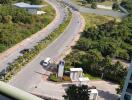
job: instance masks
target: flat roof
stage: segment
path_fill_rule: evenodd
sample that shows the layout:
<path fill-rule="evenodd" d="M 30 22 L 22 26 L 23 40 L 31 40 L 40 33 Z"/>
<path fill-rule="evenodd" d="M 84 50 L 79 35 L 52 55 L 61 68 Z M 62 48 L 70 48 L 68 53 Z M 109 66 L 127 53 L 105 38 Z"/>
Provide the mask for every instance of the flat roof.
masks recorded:
<path fill-rule="evenodd" d="M 78 71 L 76 72 L 81 71 L 82 73 L 83 69 L 81 68 L 70 68 L 70 71 Z"/>
<path fill-rule="evenodd" d="M 85 77 L 80 77 L 79 80 L 79 81 L 83 82 L 82 81 L 86 82 L 84 81 L 89 81 L 89 78 Z"/>
<path fill-rule="evenodd" d="M 27 3 L 21 2 L 13 4 L 14 5 L 17 7 L 24 8 L 32 8 L 33 9 L 34 8 L 35 9 L 44 7 L 44 5 L 31 5 Z M 45 6 L 46 6 L 46 5 L 45 4 Z"/>

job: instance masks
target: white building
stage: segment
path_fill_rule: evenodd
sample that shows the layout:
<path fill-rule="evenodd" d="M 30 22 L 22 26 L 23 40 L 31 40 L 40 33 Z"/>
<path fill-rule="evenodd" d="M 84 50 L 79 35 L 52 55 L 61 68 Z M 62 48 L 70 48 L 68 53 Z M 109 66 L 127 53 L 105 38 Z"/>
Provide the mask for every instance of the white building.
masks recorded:
<path fill-rule="evenodd" d="M 90 93 L 89 100 L 97 100 L 98 94 L 98 93 L 97 89 L 90 89 Z"/>
<path fill-rule="evenodd" d="M 131 63 L 128 69 L 128 71 L 127 75 L 123 89 L 121 96 L 121 100 L 132 100 L 132 60 Z"/>
<path fill-rule="evenodd" d="M 39 14 L 40 15 L 46 13 L 43 11 L 37 11 L 40 9 L 44 7 L 44 5 L 31 5 L 27 3 L 21 2 L 19 3 L 12 4 L 15 5 L 17 7 L 25 9 L 30 13 L 33 14 Z"/>
<path fill-rule="evenodd" d="M 79 81 L 79 78 L 82 77 L 83 72 L 82 68 L 70 68 L 70 77 L 72 81 Z"/>
<path fill-rule="evenodd" d="M 80 77 L 79 80 L 79 85 L 88 85 L 89 79 L 90 78 L 84 77 Z"/>

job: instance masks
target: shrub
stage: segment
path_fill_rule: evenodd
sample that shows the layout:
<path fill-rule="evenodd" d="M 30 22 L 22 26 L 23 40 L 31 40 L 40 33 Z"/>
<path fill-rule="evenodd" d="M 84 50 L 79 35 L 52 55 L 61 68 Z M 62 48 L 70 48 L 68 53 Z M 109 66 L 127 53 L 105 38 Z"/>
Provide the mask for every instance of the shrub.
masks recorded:
<path fill-rule="evenodd" d="M 126 50 L 119 50 L 116 56 L 118 58 L 129 61 L 130 57 L 129 59 L 129 55 Z"/>
<path fill-rule="evenodd" d="M 97 4 L 98 3 L 94 2 L 91 4 L 91 8 L 96 9 L 97 8 Z"/>
<path fill-rule="evenodd" d="M 8 15 L 6 16 L 4 16 L 4 23 L 12 23 L 12 16 Z"/>
<path fill-rule="evenodd" d="M 65 81 L 71 81 L 70 77 L 68 76 L 63 76 L 62 80 L 63 79 Z"/>
<path fill-rule="evenodd" d="M 119 4 L 116 2 L 117 3 L 113 3 L 112 8 L 114 10 L 119 10 Z"/>
<path fill-rule="evenodd" d="M 56 74 L 50 74 L 49 79 L 51 80 L 49 81 L 58 82 L 58 79 Z"/>

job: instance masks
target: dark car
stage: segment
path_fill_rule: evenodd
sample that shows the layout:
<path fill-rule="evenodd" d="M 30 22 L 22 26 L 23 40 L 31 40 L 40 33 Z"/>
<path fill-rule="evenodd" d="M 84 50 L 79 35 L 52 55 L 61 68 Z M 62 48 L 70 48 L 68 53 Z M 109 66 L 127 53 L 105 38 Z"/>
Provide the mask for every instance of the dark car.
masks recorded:
<path fill-rule="evenodd" d="M 31 51 L 28 49 L 24 49 L 19 52 L 22 54 L 26 54 L 24 53 Z"/>

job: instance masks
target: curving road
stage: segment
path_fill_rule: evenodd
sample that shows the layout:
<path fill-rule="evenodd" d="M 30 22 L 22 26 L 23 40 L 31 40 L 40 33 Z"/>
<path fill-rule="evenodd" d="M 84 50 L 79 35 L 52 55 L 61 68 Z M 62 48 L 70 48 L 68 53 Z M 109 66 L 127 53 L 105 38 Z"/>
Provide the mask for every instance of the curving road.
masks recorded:
<path fill-rule="evenodd" d="M 43 66 L 41 66 L 40 62 L 46 57 L 51 57 L 52 59 L 56 58 L 62 53 L 63 53 L 66 48 L 76 35 L 81 31 L 83 31 L 80 29 L 84 29 L 84 23 L 85 23 L 83 18 L 80 14 L 80 13 L 76 11 L 72 11 L 72 19 L 70 23 L 64 32 L 52 43 L 36 57 L 29 63 L 18 73 L 17 74 L 10 82 L 10 84 L 16 87 L 24 90 L 29 92 L 33 92 L 32 91 L 35 87 L 36 86 L 39 84 L 42 79 L 42 74 L 48 74 L 48 71 L 45 70 Z"/>
<path fill-rule="evenodd" d="M 79 11 L 83 13 L 93 13 L 99 15 L 105 15 L 109 16 L 122 18 L 127 16 L 128 14 L 129 13 L 124 13 L 111 10 L 99 9 L 94 9 L 82 7 L 73 3 L 71 0 L 63 0 L 66 4 L 73 7 Z"/>
<path fill-rule="evenodd" d="M 66 19 L 67 15 L 67 13 L 65 9 L 63 9 L 63 6 L 59 6 L 61 5 L 54 0 L 44 0 L 46 1 L 53 6 L 56 11 L 56 16 L 55 18 L 47 27 L 36 33 L 30 37 L 24 40 L 13 47 L 4 52 L 0 54 L 0 72 L 5 69 L 7 69 L 5 68 L 9 65 L 7 64 L 12 62 L 17 58 L 19 57 L 17 56 L 21 56 L 20 51 L 26 48 L 26 49 L 29 48 L 33 48 L 39 41 L 43 39 L 51 33 Z"/>

